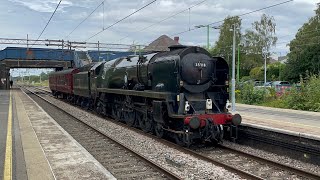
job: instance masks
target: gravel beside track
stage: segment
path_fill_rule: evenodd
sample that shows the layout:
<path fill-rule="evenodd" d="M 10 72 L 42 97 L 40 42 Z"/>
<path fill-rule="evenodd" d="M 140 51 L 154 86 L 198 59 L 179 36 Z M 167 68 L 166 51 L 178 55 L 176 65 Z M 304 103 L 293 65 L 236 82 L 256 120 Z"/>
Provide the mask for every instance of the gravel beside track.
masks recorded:
<path fill-rule="evenodd" d="M 144 155 L 148 159 L 153 161 L 165 168 L 169 171 L 174 173 L 183 179 L 242 179 L 241 177 L 209 162 L 204 160 L 201 160 L 186 153 L 182 153 L 182 152 L 174 148 L 172 148 L 162 143 L 155 139 L 151 138 L 139 133 L 130 130 L 122 126 L 116 124 L 111 121 L 102 118 L 89 113 L 77 107 L 71 105 L 60 100 L 56 99 L 45 93 L 39 93 L 42 97 L 46 99 L 56 105 L 72 114 L 76 118 L 93 127 L 94 127 L 107 136 L 113 137 L 129 148 L 134 150 L 139 153 Z"/>

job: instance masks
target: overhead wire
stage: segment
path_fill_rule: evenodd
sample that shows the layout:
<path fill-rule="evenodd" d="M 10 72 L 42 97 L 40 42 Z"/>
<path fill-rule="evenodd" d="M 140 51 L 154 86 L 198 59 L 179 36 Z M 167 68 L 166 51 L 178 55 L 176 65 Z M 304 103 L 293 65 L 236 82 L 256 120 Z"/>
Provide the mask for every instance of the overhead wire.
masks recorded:
<path fill-rule="evenodd" d="M 320 43 L 320 42 L 316 42 L 318 43 L 309 43 L 305 44 L 295 45 L 289 46 L 292 47 L 298 47 L 312 45 L 319 45 Z"/>
<path fill-rule="evenodd" d="M 282 2 L 268 6 L 262 8 L 247 12 L 242 14 L 237 15 L 235 15 L 240 17 L 243 16 L 257 12 L 267 9 L 278 6 L 284 4 L 288 3 L 294 0 L 288 0 L 283 2 Z M 190 29 L 189 27 L 189 30 L 184 31 L 174 34 L 170 35 L 173 36 L 179 35 L 190 31 L 192 31 L 200 28 L 194 28 Z M 225 19 L 217 21 L 207 24 L 208 25 L 206 26 L 211 25 L 223 22 L 226 20 Z M 229 47 L 221 47 L 224 48 L 224 49 Z M 226 18 L 228 19 L 232 18 L 231 16 L 230 18 Z"/>
<path fill-rule="evenodd" d="M 145 8 L 157 1 L 158 0 L 154 0 L 150 2 L 137 10 L 121 19 L 112 24 L 105 28 L 104 28 L 100 31 L 96 33 L 90 37 L 85 41 L 87 41 L 98 35 L 104 31 L 112 27 L 126 19 L 140 11 Z"/>
<path fill-rule="evenodd" d="M 152 27 L 161 23 L 178 15 L 187 11 L 189 11 L 189 25 L 190 23 L 190 9 L 191 9 L 205 2 L 206 1 L 208 0 L 202 0 L 204 1 L 200 1 L 200 2 L 189 7 L 183 10 L 179 11 L 179 12 L 169 16 L 161 20 L 154 23 L 139 30 L 135 31 L 136 32 L 141 32 Z M 123 40 L 124 39 L 125 39 L 131 35 L 128 35 L 118 40 L 119 41 Z"/>
<path fill-rule="evenodd" d="M 77 28 L 89 18 L 101 5 L 104 5 L 105 0 L 103 0 L 89 15 L 76 26 L 65 38 L 66 40 Z M 104 18 L 103 16 L 103 20 L 104 22 Z"/>
<path fill-rule="evenodd" d="M 54 11 L 51 16 L 46 25 L 40 34 L 35 42 L 34 43 L 32 46 L 31 44 L 31 48 L 36 42 L 37 41 L 39 40 L 39 39 L 42 35 L 45 30 L 53 17 L 61 3 L 62 0 L 60 0 Z"/>
<path fill-rule="evenodd" d="M 257 12 L 267 9 L 275 7 L 281 5 L 294 1 L 292 0 L 289 0 L 279 3 L 268 6 L 255 10 L 244 13 L 242 14 L 236 15 L 234 15 L 239 17 L 251 14 Z M 189 29 L 181 32 L 176 33 L 170 36 L 174 36 L 182 34 L 198 29 L 200 28 L 191 28 L 193 29 Z M 219 23 L 224 22 L 226 19 L 221 20 L 217 21 L 207 24 L 208 25 L 206 26 L 211 25 Z M 227 19 L 229 19 L 233 18 L 232 17 L 228 18 Z"/>
<path fill-rule="evenodd" d="M 301 35 L 299 38 L 299 40 L 305 40 L 313 38 L 317 38 L 320 37 L 320 35 L 309 37 L 304 37 L 302 36 L 307 36 L 309 34 L 320 31 L 320 29 L 314 29 L 316 30 L 311 30 L 304 32 L 303 32 L 299 35 Z M 307 44 L 299 45 L 292 45 L 290 46 L 289 44 L 286 43 L 291 43 L 292 40 L 297 39 L 295 38 L 290 41 L 284 41 L 278 42 L 274 45 L 285 44 L 287 44 L 286 46 L 294 47 L 297 46 L 302 46 Z M 293 35 L 297 35 L 298 31 L 297 33 L 294 33 L 278 37 L 277 37 L 278 39 L 281 38 Z"/>
<path fill-rule="evenodd" d="M 285 41 L 287 42 L 282 42 L 276 43 L 276 45 L 279 44 L 284 44 L 288 43 L 286 46 L 288 46 L 293 47 L 297 45 L 292 45 L 288 44 L 292 42 L 293 41 Z M 318 36 L 314 36 L 301 39 L 299 39 L 300 41 L 303 40 L 312 40 L 314 38 L 319 38 L 320 36 L 319 34 Z M 300 45 L 304 45 L 306 44 L 302 44 Z M 320 42 L 318 39 L 319 43 L 318 41 L 319 44 Z"/>
<path fill-rule="evenodd" d="M 305 35 L 315 32 L 320 31 L 320 29 L 315 29 L 317 30 L 313 30 L 307 31 L 302 33 L 301 35 L 305 36 Z M 303 37 L 301 38 L 300 36 L 299 40 L 302 41 L 300 40 L 305 40 L 313 38 L 317 38 L 320 37 L 320 35 L 315 35 L 317 36 L 307 37 Z M 282 44 L 283 44 L 290 43 L 293 39 L 294 40 L 293 38 L 291 41 L 284 41 L 276 43 L 275 45 Z M 293 34 L 295 33 L 287 35 L 286 35 L 278 37 L 278 39 L 284 37 L 291 35 L 294 35 L 298 33 Z M 288 44 L 286 45 L 292 47 Z"/>
<path fill-rule="evenodd" d="M 304 32 L 300 34 L 301 36 L 314 32 L 320 31 L 320 29 L 314 29 L 316 30 L 312 30 Z M 297 33 L 294 33 L 282 36 L 278 37 L 279 38 L 287 37 L 288 36 L 297 35 L 298 31 Z"/>
<path fill-rule="evenodd" d="M 275 43 L 275 45 L 282 44 L 288 44 L 285 46 L 294 47 L 298 47 L 311 45 L 315 45 L 320 44 L 320 42 L 315 42 L 303 44 L 290 45 L 289 43 L 292 41 L 285 41 L 287 42 L 283 42 Z M 219 48 L 221 49 L 228 49 L 233 47 L 231 46 L 225 46 L 223 47 Z M 319 38 L 320 36 L 315 36 L 311 37 L 302 39 L 305 40 L 313 38 Z"/>

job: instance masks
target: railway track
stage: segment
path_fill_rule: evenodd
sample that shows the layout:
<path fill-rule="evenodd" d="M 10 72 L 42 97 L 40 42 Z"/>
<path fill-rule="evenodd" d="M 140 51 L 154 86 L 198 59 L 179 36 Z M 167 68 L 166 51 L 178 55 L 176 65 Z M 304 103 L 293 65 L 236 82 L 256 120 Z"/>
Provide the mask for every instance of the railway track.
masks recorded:
<path fill-rule="evenodd" d="M 269 144 L 274 146 L 279 147 L 309 155 L 315 157 L 320 157 L 320 143 L 315 140 L 303 137 L 294 136 L 286 134 L 283 134 L 279 132 L 274 132 L 252 127 L 244 126 L 239 126 L 239 131 L 240 141 L 243 140 L 252 140 L 252 141 L 264 144 Z"/>
<path fill-rule="evenodd" d="M 255 175 L 263 179 L 277 179 L 275 178 L 284 179 L 320 179 L 320 175 L 310 172 L 299 169 L 277 162 L 244 152 L 228 147 L 221 145 L 217 146 L 219 147 L 203 148 L 194 150 L 202 156 L 204 156 L 224 163 Z"/>
<path fill-rule="evenodd" d="M 64 129 L 95 158 L 109 171 L 118 179 L 182 179 L 154 162 L 145 158 L 143 155 L 128 148 L 118 141 L 111 137 L 108 137 L 95 129 L 87 125 L 73 116 L 54 105 L 29 88 L 24 88 L 24 91 L 44 109 L 46 110 L 49 115 L 53 117 L 58 124 Z"/>
<path fill-rule="evenodd" d="M 168 146 L 195 157 L 222 167 L 229 171 L 237 174 L 244 178 L 249 179 L 267 179 L 278 178 L 282 179 L 287 178 L 292 179 L 296 178 L 303 179 L 320 179 L 320 175 L 305 171 L 299 169 L 266 159 L 259 157 L 221 145 L 217 147 L 202 148 L 198 148 L 193 150 L 181 147 L 175 144 L 163 139 L 159 139 L 153 135 L 144 133 L 140 130 L 135 128 L 129 127 L 122 123 L 114 122 L 119 125 L 142 134 L 151 138 L 155 139 Z M 36 88 L 41 91 L 46 91 L 39 94 L 50 94 L 51 97 L 50 91 L 40 88 Z"/>

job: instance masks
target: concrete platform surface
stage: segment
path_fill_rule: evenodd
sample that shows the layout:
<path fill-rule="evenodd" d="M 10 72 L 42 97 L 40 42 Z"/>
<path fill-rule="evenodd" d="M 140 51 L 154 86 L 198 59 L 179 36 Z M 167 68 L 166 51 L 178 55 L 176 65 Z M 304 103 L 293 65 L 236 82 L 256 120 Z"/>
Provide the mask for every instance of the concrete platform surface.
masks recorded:
<path fill-rule="evenodd" d="M 12 165 L 12 179 L 37 179 L 41 180 L 48 179 L 115 179 L 112 174 L 108 171 L 97 161 L 79 144 L 65 131 L 37 104 L 33 100 L 20 90 L 11 90 L 13 106 L 12 105 L 14 119 L 16 119 L 17 125 L 13 124 L 13 131 L 16 126 L 20 133 L 15 133 L 13 140 L 14 141 L 21 138 L 21 154 L 17 153 L 19 149 L 18 143 L 13 143 L 13 147 L 14 153 L 12 153 L 13 164 L 20 164 L 20 166 L 16 166 Z M 7 116 L 5 119 L 8 119 L 8 104 L 3 103 L 7 108 L 1 108 L 0 115 L 1 119 L 0 134 L 0 147 L 1 153 L 4 146 L 6 148 L 7 144 L 2 141 L 6 138 L 2 130 L 6 130 L 6 122 L 2 122 L 2 115 Z M 9 99 L 9 91 L 5 92 L 3 90 L 2 94 L 7 93 L 3 98 L 0 91 L 0 102 L 8 102 L 3 100 Z M 0 179 L 3 179 L 2 174 L 4 167 L 4 163 L 0 163 Z M 16 176 L 16 174 L 22 172 L 22 175 Z M 0 156 L 0 160 L 2 161 L 3 156 Z M 4 128 L 1 124 L 5 124 Z M 23 177 L 23 171 L 25 174 Z"/>
<path fill-rule="evenodd" d="M 320 139 L 320 112 L 312 112 L 295 110 L 275 108 L 259 106 L 240 104 L 236 104 L 236 110 L 240 113 L 243 118 L 243 124 L 262 126 L 260 127 L 266 127 L 275 129 L 279 131 L 283 130 L 283 132 L 291 133 L 301 135 L 315 139 Z"/>

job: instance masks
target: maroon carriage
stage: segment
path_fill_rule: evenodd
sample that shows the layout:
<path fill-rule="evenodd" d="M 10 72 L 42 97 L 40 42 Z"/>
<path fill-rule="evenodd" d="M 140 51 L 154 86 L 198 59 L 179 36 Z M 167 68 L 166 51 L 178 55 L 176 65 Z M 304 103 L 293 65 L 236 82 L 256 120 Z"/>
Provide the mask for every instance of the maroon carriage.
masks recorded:
<path fill-rule="evenodd" d="M 62 96 L 67 98 L 72 96 L 73 94 L 73 76 L 74 74 L 79 72 L 79 70 L 77 69 L 69 69 L 67 70 L 66 70 L 55 72 L 49 75 L 49 87 L 54 95 L 57 96 L 62 95 Z"/>

